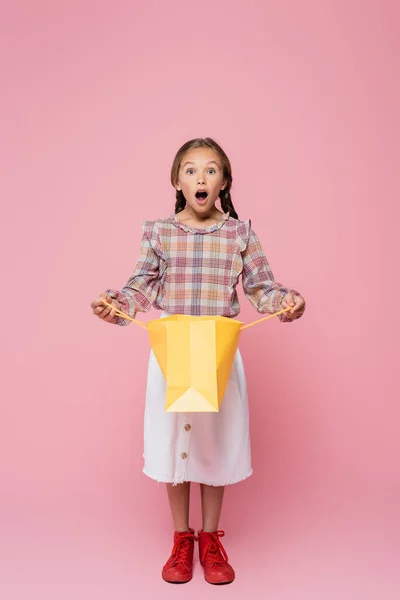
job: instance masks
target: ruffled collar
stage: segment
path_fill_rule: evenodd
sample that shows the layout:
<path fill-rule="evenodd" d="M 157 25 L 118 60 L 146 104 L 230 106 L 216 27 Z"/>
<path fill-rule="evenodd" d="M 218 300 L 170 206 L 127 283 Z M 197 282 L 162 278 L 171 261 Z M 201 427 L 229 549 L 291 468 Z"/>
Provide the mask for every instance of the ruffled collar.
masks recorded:
<path fill-rule="evenodd" d="M 181 229 L 186 232 L 197 234 L 202 234 L 211 233 L 221 228 L 226 222 L 230 218 L 230 213 L 228 212 L 222 215 L 221 219 L 214 224 L 208 227 L 201 228 L 197 227 L 189 226 L 178 220 L 176 212 L 171 215 L 172 223 L 177 227 Z"/>

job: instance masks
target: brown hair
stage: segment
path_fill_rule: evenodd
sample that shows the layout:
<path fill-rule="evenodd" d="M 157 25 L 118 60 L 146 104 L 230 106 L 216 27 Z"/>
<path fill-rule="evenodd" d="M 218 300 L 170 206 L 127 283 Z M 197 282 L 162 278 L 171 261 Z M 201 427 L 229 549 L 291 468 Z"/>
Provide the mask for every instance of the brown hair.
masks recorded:
<path fill-rule="evenodd" d="M 211 138 L 196 138 L 185 143 L 178 151 L 174 159 L 171 171 L 171 182 L 174 188 L 178 180 L 179 171 L 182 159 L 187 152 L 194 148 L 206 147 L 215 151 L 219 156 L 222 162 L 223 172 L 223 176 L 227 183 L 225 189 L 220 191 L 219 195 L 222 209 L 225 213 L 229 211 L 231 218 L 239 219 L 233 205 L 230 193 L 232 182 L 232 173 L 230 161 L 221 147 Z M 177 190 L 176 195 L 175 214 L 180 212 L 186 207 L 186 200 L 181 190 Z"/>

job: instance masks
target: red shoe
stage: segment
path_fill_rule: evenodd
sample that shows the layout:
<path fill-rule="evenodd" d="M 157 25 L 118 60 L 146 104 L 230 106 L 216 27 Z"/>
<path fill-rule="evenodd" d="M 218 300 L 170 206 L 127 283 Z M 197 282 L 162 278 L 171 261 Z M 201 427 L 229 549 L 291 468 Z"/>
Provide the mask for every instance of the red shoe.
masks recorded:
<path fill-rule="evenodd" d="M 162 577 L 166 582 L 173 583 L 184 583 L 189 582 L 192 578 L 193 555 L 194 551 L 194 543 L 197 539 L 194 535 L 194 530 L 189 528 L 189 531 L 183 532 L 174 532 L 174 544 L 171 555 L 167 562 L 164 566 L 162 572 Z"/>
<path fill-rule="evenodd" d="M 198 533 L 200 561 L 204 569 L 204 575 L 205 579 L 208 583 L 217 585 L 226 584 L 233 582 L 235 578 L 235 572 L 229 563 L 227 554 L 219 538 L 224 536 L 225 532 L 219 530 L 211 533 L 200 531 Z"/>

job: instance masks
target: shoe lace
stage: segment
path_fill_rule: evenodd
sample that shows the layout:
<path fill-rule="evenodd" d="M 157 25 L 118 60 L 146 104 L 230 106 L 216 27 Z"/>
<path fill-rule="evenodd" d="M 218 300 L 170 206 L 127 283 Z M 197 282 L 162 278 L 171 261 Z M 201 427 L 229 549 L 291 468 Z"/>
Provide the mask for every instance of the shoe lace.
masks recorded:
<path fill-rule="evenodd" d="M 204 562 L 206 566 L 212 567 L 217 564 L 225 567 L 229 560 L 226 552 L 219 538 L 224 536 L 226 532 L 219 530 L 208 534 L 208 540 L 204 549 Z"/>
<path fill-rule="evenodd" d="M 170 558 L 168 562 L 169 566 L 175 565 L 179 563 L 186 563 L 189 558 L 189 554 L 192 548 L 192 542 L 197 540 L 197 539 L 192 532 L 182 532 L 177 538 L 174 544 Z"/>

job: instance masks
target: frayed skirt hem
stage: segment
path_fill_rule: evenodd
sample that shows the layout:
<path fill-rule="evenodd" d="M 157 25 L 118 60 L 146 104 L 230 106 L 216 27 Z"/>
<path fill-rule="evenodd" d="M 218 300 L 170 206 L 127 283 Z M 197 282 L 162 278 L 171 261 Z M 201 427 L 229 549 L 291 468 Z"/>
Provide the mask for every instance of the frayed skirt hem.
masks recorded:
<path fill-rule="evenodd" d="M 219 487 L 228 485 L 232 485 L 239 482 L 243 481 L 251 476 L 253 472 L 252 468 L 249 473 L 243 477 L 235 480 L 221 483 L 211 483 L 207 481 L 193 480 L 192 478 L 189 482 L 194 483 L 202 484 L 210 486 Z M 158 478 L 149 473 L 144 467 L 143 472 L 146 476 L 155 481 L 159 483 L 169 483 L 175 486 L 184 483 L 188 482 L 190 480 L 180 480 L 168 481 L 164 479 Z"/>

